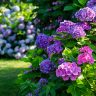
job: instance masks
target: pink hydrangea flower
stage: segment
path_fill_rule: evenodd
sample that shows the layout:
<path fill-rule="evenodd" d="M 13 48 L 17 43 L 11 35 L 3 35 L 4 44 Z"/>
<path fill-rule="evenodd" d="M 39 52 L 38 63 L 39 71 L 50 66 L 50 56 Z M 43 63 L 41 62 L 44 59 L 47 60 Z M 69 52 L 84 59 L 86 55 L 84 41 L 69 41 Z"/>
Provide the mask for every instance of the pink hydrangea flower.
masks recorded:
<path fill-rule="evenodd" d="M 70 63 L 71 62 L 65 62 L 58 66 L 58 69 L 56 69 L 56 76 L 59 77 L 63 77 L 61 78 L 65 81 L 70 79 L 73 80 L 71 81 L 76 80 L 76 78 L 80 75 L 81 71 L 81 68 L 77 66 L 78 65 L 74 62 Z"/>
<path fill-rule="evenodd" d="M 86 53 L 82 53 L 78 55 L 78 62 L 76 62 L 80 65 L 84 63 L 88 63 L 93 64 L 94 63 L 94 59 L 91 54 L 84 52 Z"/>
<path fill-rule="evenodd" d="M 83 46 L 85 47 L 80 48 L 80 52 L 86 52 L 90 54 L 92 54 L 93 50 L 88 46 Z"/>

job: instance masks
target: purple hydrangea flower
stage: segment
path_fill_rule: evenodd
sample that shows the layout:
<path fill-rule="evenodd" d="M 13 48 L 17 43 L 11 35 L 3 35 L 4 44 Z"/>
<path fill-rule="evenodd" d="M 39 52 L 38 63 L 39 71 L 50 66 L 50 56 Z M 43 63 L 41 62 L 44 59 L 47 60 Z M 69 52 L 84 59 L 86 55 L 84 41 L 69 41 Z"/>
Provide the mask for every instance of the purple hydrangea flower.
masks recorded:
<path fill-rule="evenodd" d="M 48 36 L 44 34 L 40 34 L 37 36 L 36 43 L 39 48 L 41 48 L 46 49 L 48 45 L 49 47 L 50 44 L 50 40 L 53 39 Z"/>
<path fill-rule="evenodd" d="M 81 21 L 93 21 L 95 17 L 95 13 L 91 8 L 87 7 L 83 8 L 76 12 L 75 17 Z"/>
<path fill-rule="evenodd" d="M 76 24 L 72 22 L 67 20 L 62 21 L 64 22 L 60 22 L 60 24 L 59 29 L 58 27 L 56 31 L 59 32 L 68 32 L 70 28 L 70 26 Z"/>
<path fill-rule="evenodd" d="M 59 58 L 58 63 L 59 65 L 65 62 L 64 58 Z"/>
<path fill-rule="evenodd" d="M 96 0 L 90 0 L 87 2 L 87 6 L 91 8 L 91 7 L 96 6 Z"/>
<path fill-rule="evenodd" d="M 85 31 L 84 30 L 81 26 L 77 25 L 73 25 L 70 27 L 69 34 L 71 34 L 73 38 L 79 38 L 87 36 L 86 35 Z"/>
<path fill-rule="evenodd" d="M 47 47 L 47 52 L 49 57 L 53 54 L 58 54 L 64 49 L 62 48 L 60 43 L 55 43 Z"/>
<path fill-rule="evenodd" d="M 91 28 L 91 27 L 88 22 L 77 22 L 79 23 L 75 23 L 80 26 L 85 30 L 90 30 Z"/>
<path fill-rule="evenodd" d="M 77 66 L 78 65 L 74 62 L 70 63 L 71 62 L 64 62 L 66 63 L 62 63 L 62 64 L 58 66 L 58 69 L 56 69 L 56 76 L 58 77 L 62 77 L 64 81 L 71 79 L 72 81 L 75 80 L 76 80 L 76 78 L 80 75 L 81 71 L 81 68 Z"/>
<path fill-rule="evenodd" d="M 45 60 L 40 63 L 40 71 L 43 73 L 47 74 L 51 72 L 54 68 L 54 64 L 48 59 Z"/>
<path fill-rule="evenodd" d="M 44 78 L 40 78 L 39 83 L 38 81 L 39 86 L 43 86 L 47 84 L 48 82 L 48 80 Z"/>

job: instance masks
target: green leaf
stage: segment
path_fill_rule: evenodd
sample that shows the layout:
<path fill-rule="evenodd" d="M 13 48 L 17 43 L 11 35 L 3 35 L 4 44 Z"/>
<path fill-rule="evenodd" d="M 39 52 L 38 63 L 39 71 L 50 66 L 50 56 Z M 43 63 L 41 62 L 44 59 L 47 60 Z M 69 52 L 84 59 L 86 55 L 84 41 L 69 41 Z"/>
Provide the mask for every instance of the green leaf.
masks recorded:
<path fill-rule="evenodd" d="M 51 96 L 56 96 L 56 94 L 55 90 L 51 88 L 50 92 Z"/>
<path fill-rule="evenodd" d="M 72 96 L 81 96 L 80 91 L 79 93 L 78 88 L 76 88 L 74 84 L 73 84 L 69 86 L 67 90 L 67 93 L 71 93 Z"/>
<path fill-rule="evenodd" d="M 78 0 L 78 1 L 81 5 L 85 5 L 87 1 L 88 0 Z"/>
<path fill-rule="evenodd" d="M 73 5 L 68 5 L 64 7 L 64 11 L 69 11 L 74 9 Z"/>
<path fill-rule="evenodd" d="M 72 57 L 72 52 L 69 48 L 65 48 L 62 54 L 64 56 L 68 56 L 68 58 L 71 54 Z"/>
<path fill-rule="evenodd" d="M 43 58 L 38 56 L 36 57 L 32 60 L 32 67 L 36 68 L 39 67 L 39 63 L 43 60 Z"/>
<path fill-rule="evenodd" d="M 48 96 L 50 91 L 50 86 L 47 86 L 46 89 L 46 96 Z"/>

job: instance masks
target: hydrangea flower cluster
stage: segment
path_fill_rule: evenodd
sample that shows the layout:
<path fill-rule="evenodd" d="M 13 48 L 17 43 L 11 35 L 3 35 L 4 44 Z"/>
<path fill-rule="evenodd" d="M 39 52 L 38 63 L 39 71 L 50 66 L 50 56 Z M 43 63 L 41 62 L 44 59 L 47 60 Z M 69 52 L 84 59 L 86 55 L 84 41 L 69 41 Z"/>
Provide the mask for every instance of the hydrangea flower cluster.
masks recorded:
<path fill-rule="evenodd" d="M 86 35 L 86 34 L 84 30 L 81 26 L 75 25 L 73 25 L 70 27 L 69 34 L 71 34 L 73 38 L 78 38 L 87 36 Z"/>
<path fill-rule="evenodd" d="M 72 35 L 73 38 L 78 38 L 87 36 L 86 35 L 86 34 L 84 30 L 80 24 L 72 23 L 74 22 L 63 20 L 65 21 L 60 23 L 60 26 L 61 27 L 57 28 L 57 32 L 67 32 L 67 33 Z M 89 27 L 88 25 L 87 27 Z"/>
<path fill-rule="evenodd" d="M 12 57 L 16 57 L 14 58 L 18 59 L 26 56 L 25 53 L 27 50 L 32 49 L 32 47 L 35 48 L 35 46 L 31 44 L 35 41 L 34 40 L 36 32 L 36 29 L 32 23 L 32 22 L 24 20 L 27 19 L 21 14 L 21 15 L 17 12 L 21 12 L 22 13 L 23 12 L 19 10 L 21 10 L 19 6 L 14 6 L 10 9 L 8 9 L 4 7 L 0 7 L 0 9 L 2 13 L 3 14 L 1 14 L 3 18 L 2 19 L 2 23 L 0 25 L 0 55 L 7 55 Z M 15 14 L 16 14 L 16 16 L 12 16 Z M 5 19 L 6 18 L 8 19 Z"/>
<path fill-rule="evenodd" d="M 88 63 L 93 64 L 94 63 L 94 59 L 92 55 L 93 50 L 88 46 L 83 46 L 85 47 L 80 48 L 80 52 L 82 52 L 82 53 L 78 55 L 78 62 L 76 62 L 80 65 L 84 63 Z"/>
<path fill-rule="evenodd" d="M 51 42 L 52 40 L 53 42 L 53 38 L 44 34 L 43 35 L 42 33 L 38 35 L 36 41 L 37 46 L 40 48 L 46 49 L 48 45 L 49 46 Z"/>
<path fill-rule="evenodd" d="M 40 71 L 43 73 L 47 74 L 51 72 L 55 67 L 55 65 L 48 59 L 44 60 L 40 63 Z"/>
<path fill-rule="evenodd" d="M 62 52 L 63 48 L 62 50 L 61 43 L 59 42 L 55 42 L 55 43 L 47 47 L 47 52 L 49 57 L 54 54 L 60 54 L 58 53 Z"/>
<path fill-rule="evenodd" d="M 93 21 L 93 20 L 95 17 L 95 13 L 91 8 L 87 7 L 86 7 L 82 9 L 81 9 L 78 11 L 77 11 L 75 15 L 77 19 L 79 19 L 81 21 Z"/>
<path fill-rule="evenodd" d="M 73 80 L 71 81 L 76 80 L 76 78 L 80 75 L 81 71 L 81 68 L 77 66 L 78 65 L 74 62 L 70 63 L 71 62 L 65 62 L 58 66 L 58 69 L 56 69 L 56 76 L 59 77 L 63 77 L 61 78 L 65 81 L 70 79 Z"/>
<path fill-rule="evenodd" d="M 85 30 L 90 30 L 91 28 L 90 24 L 87 22 L 79 22 L 76 24 L 80 26 Z"/>
<path fill-rule="evenodd" d="M 69 34 L 70 26 L 76 24 L 71 21 L 65 20 L 62 22 L 60 22 L 60 24 L 59 29 L 58 27 L 56 31 L 59 32 L 68 32 Z"/>
<path fill-rule="evenodd" d="M 90 0 L 87 2 L 87 6 L 91 8 L 92 7 L 96 5 L 96 0 Z"/>

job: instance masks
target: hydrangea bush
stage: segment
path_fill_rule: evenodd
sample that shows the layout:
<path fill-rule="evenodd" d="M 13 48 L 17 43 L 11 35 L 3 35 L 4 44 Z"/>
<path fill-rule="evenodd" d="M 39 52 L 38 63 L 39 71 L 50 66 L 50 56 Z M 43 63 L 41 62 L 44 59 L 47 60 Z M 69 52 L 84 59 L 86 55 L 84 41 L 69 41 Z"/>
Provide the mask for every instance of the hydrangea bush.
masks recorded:
<path fill-rule="evenodd" d="M 58 26 L 60 22 L 64 19 L 70 19 L 68 20 L 73 19 L 70 17 L 74 17 L 72 15 L 76 10 L 85 5 L 86 1 L 86 0 L 82 3 L 82 2 L 79 1 L 81 0 L 39 0 L 41 1 L 37 0 L 28 0 L 28 2 L 32 2 L 33 4 L 34 5 L 38 7 L 33 11 L 38 13 L 37 14 L 36 17 L 33 21 L 37 28 L 39 28 L 41 31 L 42 32 L 47 34 L 51 33 L 50 34 L 57 32 L 55 30 Z"/>
<path fill-rule="evenodd" d="M 23 80 L 21 86 L 21 96 L 70 96 L 96 96 L 96 32 L 95 34 L 96 28 L 96 23 L 95 21 L 96 17 L 96 13 L 95 9 L 93 9 L 96 5 L 96 4 L 95 0 L 89 0 L 84 8 L 82 8 L 76 11 L 77 12 L 73 14 L 75 20 L 72 21 L 68 20 L 64 20 L 60 22 L 60 24 L 56 30 L 55 29 L 56 33 L 52 34 L 51 36 L 43 33 L 38 33 L 37 35 L 35 45 L 36 43 L 36 47 L 34 50 L 30 50 L 27 54 L 27 57 L 23 59 L 24 61 L 29 62 L 33 65 L 31 66 L 30 66 L 28 71 L 24 72 L 24 74 L 20 76 L 20 80 Z M 84 3 L 86 1 L 80 0 L 80 3 Z"/>
<path fill-rule="evenodd" d="M 32 49 L 32 44 L 33 44 L 36 32 L 36 28 L 34 26 L 31 21 L 32 21 L 33 15 L 33 11 L 32 11 L 35 7 L 32 6 L 32 4 L 28 4 L 22 3 L 18 5 L 13 5 L 11 6 L 7 5 L 7 7 L 4 7 L 3 4 L 0 8 L 0 55 L 5 56 L 3 55 L 7 56 L 16 57 L 14 58 L 18 59 L 25 56 L 25 52 L 30 49 Z"/>

